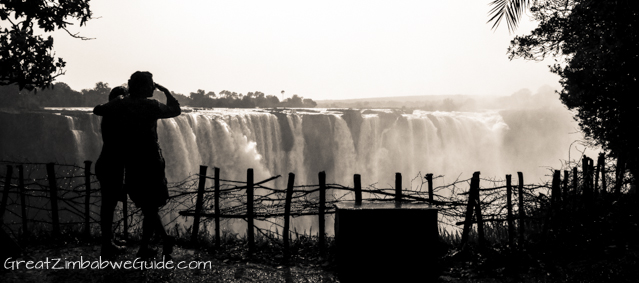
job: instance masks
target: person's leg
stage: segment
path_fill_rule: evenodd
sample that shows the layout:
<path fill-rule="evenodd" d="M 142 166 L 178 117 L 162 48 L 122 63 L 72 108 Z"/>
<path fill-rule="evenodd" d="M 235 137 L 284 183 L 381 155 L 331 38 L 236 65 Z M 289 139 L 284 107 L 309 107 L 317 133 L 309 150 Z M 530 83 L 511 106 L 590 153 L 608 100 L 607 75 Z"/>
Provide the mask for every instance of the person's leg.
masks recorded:
<path fill-rule="evenodd" d="M 115 252 L 121 252 L 124 248 L 112 244 L 113 236 L 113 215 L 121 194 L 123 193 L 122 184 L 124 180 L 124 166 L 107 158 L 106 159 L 101 156 L 96 163 L 95 171 L 101 186 L 101 198 L 102 196 L 100 212 L 101 222 L 102 241 L 103 251 L 109 249 Z"/>
<path fill-rule="evenodd" d="M 168 260 L 173 252 L 173 248 L 175 244 L 175 240 L 174 237 L 168 235 L 168 234 L 165 229 L 160 216 L 159 217 L 159 213 L 156 213 L 154 217 L 156 219 L 155 222 L 155 230 L 158 235 L 162 237 L 163 245 L 162 255 L 166 256 Z"/>
<path fill-rule="evenodd" d="M 112 227 L 113 221 L 113 217 L 114 211 L 118 201 L 116 197 L 108 190 L 112 189 L 108 186 L 102 186 L 103 191 L 100 212 L 100 216 L 101 234 L 101 247 L 102 245 L 101 253 L 103 257 L 108 258 L 113 258 L 118 254 L 124 252 L 124 247 L 117 246 L 112 243 L 113 235 Z"/>
<path fill-rule="evenodd" d="M 148 247 L 155 230 L 157 229 L 157 211 L 158 211 L 156 207 L 146 205 L 142 207 L 143 217 L 142 234 L 142 238 L 140 244 L 140 248 L 136 256 L 146 259 L 150 258 L 155 257 L 156 251 Z"/>
<path fill-rule="evenodd" d="M 157 209 L 151 206 L 146 206 L 142 208 L 143 216 L 143 231 L 142 238 L 141 247 L 148 247 L 152 236 L 157 226 L 156 221 L 157 213 Z"/>
<path fill-rule="evenodd" d="M 115 208 L 117 204 L 117 199 L 105 192 L 109 189 L 103 186 L 102 187 L 103 192 L 102 195 L 102 199 L 100 211 L 101 223 L 102 241 L 103 245 L 106 244 L 110 244 L 113 236 L 112 228 L 113 220 L 113 215 Z"/>
<path fill-rule="evenodd" d="M 123 207 L 127 205 L 128 205 L 127 200 L 127 194 L 124 187 L 124 183 L 120 188 L 120 191 L 117 193 L 116 198 L 116 204 L 114 207 L 114 213 L 115 211 L 115 207 L 117 207 L 117 202 L 121 202 Z M 112 243 L 116 245 L 124 247 L 126 244 L 126 240 L 117 238 L 114 236 L 112 239 Z M 126 221 L 127 215 L 123 215 L 123 221 Z M 126 210 L 127 212 L 128 214 L 128 210 Z M 126 232 L 125 235 L 127 235 Z"/>
<path fill-rule="evenodd" d="M 159 217 L 159 213 L 155 213 L 153 216 L 153 218 L 155 231 L 163 240 L 168 235 L 165 229 L 160 216 Z"/>

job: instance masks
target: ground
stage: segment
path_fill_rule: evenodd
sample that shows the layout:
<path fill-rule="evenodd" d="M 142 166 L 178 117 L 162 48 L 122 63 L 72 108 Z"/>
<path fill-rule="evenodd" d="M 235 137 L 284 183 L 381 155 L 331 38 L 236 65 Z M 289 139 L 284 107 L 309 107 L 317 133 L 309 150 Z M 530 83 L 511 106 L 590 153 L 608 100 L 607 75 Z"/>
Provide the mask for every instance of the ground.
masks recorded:
<path fill-rule="evenodd" d="M 250 260 L 243 256 L 245 249 L 241 244 L 233 248 L 226 247 L 225 254 L 217 254 L 201 249 L 193 249 L 182 246 L 176 247 L 173 254 L 175 263 L 182 261 L 189 263 L 193 261 L 210 262 L 210 267 L 190 269 L 91 269 L 53 269 L 53 261 L 58 258 L 63 262 L 81 260 L 92 262 L 98 260 L 100 250 L 98 245 L 74 243 L 58 247 L 42 246 L 26 248 L 24 257 L 19 260 L 43 261 L 48 258 L 51 262 L 48 269 L 25 269 L 25 262 L 16 270 L 8 270 L 0 271 L 0 282 L 119 282 L 253 282 L 340 282 L 331 264 L 318 258 L 297 257 L 288 265 L 281 264 L 282 259 L 279 254 L 267 253 L 258 254 Z M 636 267 L 639 262 L 639 250 L 619 247 L 610 250 L 610 255 L 599 259 L 585 258 L 581 260 L 565 262 L 555 266 L 548 266 L 542 262 L 528 258 L 525 269 L 517 268 L 513 271 L 511 263 L 522 260 L 521 255 L 514 258 L 488 252 L 487 254 L 471 253 L 464 255 L 458 252 L 449 253 L 444 259 L 446 267 L 436 282 L 466 283 L 520 282 L 635 282 L 639 275 Z M 137 248 L 133 244 L 125 254 L 118 257 L 117 262 L 134 261 Z M 2 263 L 7 267 L 11 267 L 11 261 Z M 424 266 L 424 272 L 428 272 L 428 267 Z M 238 252 L 229 252 L 232 248 Z"/>
<path fill-rule="evenodd" d="M 39 283 L 52 282 L 181 282 L 339 282 L 333 272 L 323 269 L 321 265 L 313 264 L 296 264 L 291 266 L 256 263 L 240 259 L 232 260 L 233 259 L 218 260 L 207 252 L 191 249 L 176 247 L 173 254 L 175 262 L 182 261 L 211 261 L 211 268 L 191 269 L 184 269 L 128 270 L 123 268 L 119 269 L 68 269 L 52 270 L 53 262 L 49 263 L 50 269 L 35 269 L 27 270 L 23 263 L 20 269 L 4 271 L 0 277 L 2 282 L 35 282 Z M 99 246 L 93 245 L 80 245 L 76 246 L 53 249 L 45 247 L 30 249 L 24 260 L 44 261 L 47 257 L 52 260 L 60 257 L 60 267 L 64 260 L 71 261 L 83 260 L 96 261 L 99 255 Z M 118 257 L 118 261 L 134 261 L 136 248 L 128 248 L 127 253 Z"/>

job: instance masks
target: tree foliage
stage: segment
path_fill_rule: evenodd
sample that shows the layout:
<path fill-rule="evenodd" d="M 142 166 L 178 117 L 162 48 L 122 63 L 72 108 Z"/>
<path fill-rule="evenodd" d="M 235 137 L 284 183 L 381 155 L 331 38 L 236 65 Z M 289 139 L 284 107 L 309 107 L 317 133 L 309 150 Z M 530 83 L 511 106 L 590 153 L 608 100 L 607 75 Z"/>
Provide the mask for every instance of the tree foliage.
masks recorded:
<path fill-rule="evenodd" d="M 18 85 L 0 86 L 0 108 L 23 109 L 35 109 L 43 107 L 92 107 L 107 102 L 108 96 L 112 89 L 107 83 L 101 82 L 96 83 L 94 88 L 75 91 L 63 82 L 57 82 L 50 88 L 40 89 L 41 96 L 37 97 L 33 96 L 31 92 L 19 89 Z M 217 95 L 213 92 L 199 89 L 195 92 L 191 92 L 189 96 L 171 92 L 182 106 L 209 108 L 269 108 L 282 107 L 311 108 L 316 107 L 317 103 L 311 99 L 305 99 L 297 94 L 280 102 L 276 95 L 267 95 L 258 91 L 244 94 L 223 90 Z M 153 97 L 166 104 L 166 96 L 157 90 Z"/>
<path fill-rule="evenodd" d="M 64 74 L 65 61 L 61 58 L 56 58 L 53 49 L 53 37 L 38 35 L 42 32 L 47 33 L 57 30 L 64 30 L 74 37 L 86 39 L 70 32 L 67 27 L 73 24 L 69 21 L 77 21 L 81 27 L 93 16 L 89 6 L 89 0 L 0 0 L 0 85 L 6 85 L 17 84 L 20 89 L 24 88 L 31 89 L 36 87 L 41 88 L 50 86 L 55 78 Z"/>
<path fill-rule="evenodd" d="M 492 7 L 489 13 L 490 17 L 489 22 L 493 22 L 493 30 L 498 26 L 505 17 L 508 28 L 511 32 L 517 28 L 519 20 L 524 13 L 530 5 L 531 0 L 495 0 L 490 3 Z"/>
<path fill-rule="evenodd" d="M 595 141 L 616 156 L 625 158 L 634 176 L 638 176 L 639 170 L 639 127 L 639 103 L 636 102 L 639 91 L 637 80 L 639 61 L 639 2 L 632 0 L 605 1 L 601 0 L 547 0 L 538 2 L 530 8 L 534 19 L 540 22 L 538 27 L 528 35 L 518 36 L 513 39 L 509 48 L 509 58 L 522 58 L 530 60 L 541 60 L 548 56 L 554 57 L 556 62 L 551 68 L 552 72 L 558 74 L 563 88 L 560 93 L 561 100 L 568 108 L 576 111 L 576 118 L 587 137 Z"/>

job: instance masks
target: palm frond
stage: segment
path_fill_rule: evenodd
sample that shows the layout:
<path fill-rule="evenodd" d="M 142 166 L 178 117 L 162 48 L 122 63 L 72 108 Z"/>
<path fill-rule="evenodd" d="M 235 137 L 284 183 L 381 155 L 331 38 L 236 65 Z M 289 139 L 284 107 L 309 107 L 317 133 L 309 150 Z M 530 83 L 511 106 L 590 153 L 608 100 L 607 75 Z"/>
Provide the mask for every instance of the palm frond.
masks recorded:
<path fill-rule="evenodd" d="M 509 31 L 512 32 L 517 28 L 519 21 L 521 17 L 525 11 L 531 4 L 531 0 L 495 0 L 490 3 L 492 7 L 489 13 L 489 18 L 488 23 L 493 22 L 492 30 L 499 26 L 500 22 L 505 18 Z"/>

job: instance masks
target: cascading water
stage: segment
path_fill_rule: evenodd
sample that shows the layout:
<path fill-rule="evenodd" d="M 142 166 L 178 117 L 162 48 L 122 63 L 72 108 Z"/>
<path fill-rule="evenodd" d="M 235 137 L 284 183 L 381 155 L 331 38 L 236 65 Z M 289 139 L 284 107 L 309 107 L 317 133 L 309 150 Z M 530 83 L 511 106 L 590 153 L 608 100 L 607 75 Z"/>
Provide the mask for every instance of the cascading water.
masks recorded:
<path fill-rule="evenodd" d="M 246 168 L 253 168 L 256 182 L 275 175 L 286 176 L 289 171 L 296 174 L 296 185 L 317 184 L 319 171 L 326 171 L 327 182 L 353 186 L 353 174 L 361 174 L 363 185 L 376 183 L 377 188 L 393 187 L 395 173 L 400 172 L 404 177 L 403 187 L 414 187 L 423 183 L 418 179 L 411 184 L 411 179 L 421 174 L 431 173 L 445 176 L 437 180 L 436 185 L 449 184 L 458 178 L 467 179 L 476 171 L 481 171 L 482 177 L 502 178 L 506 174 L 524 173 L 527 183 L 537 182 L 548 174 L 546 166 L 560 168 L 562 159 L 567 159 L 571 143 L 582 136 L 569 135 L 577 127 L 569 112 L 563 109 L 551 110 L 464 112 L 437 112 L 415 111 L 410 114 L 397 114 L 390 111 L 326 110 L 287 110 L 272 112 L 261 110 L 233 109 L 185 110 L 183 115 L 158 121 L 159 142 L 166 161 L 167 178 L 170 182 L 179 181 L 199 172 L 199 166 L 220 167 L 222 179 L 242 181 L 246 179 Z M 100 118 L 86 109 L 55 109 L 26 113 L 0 111 L 0 158 L 13 161 L 52 162 L 81 164 L 85 160 L 96 161 L 101 149 Z M 307 222 L 317 232 L 317 223 L 314 219 L 297 220 L 297 224 Z M 281 178 L 270 186 L 284 188 L 287 181 Z M 231 224 L 238 231 L 242 224 Z M 330 218 L 327 233 L 332 233 Z M 573 152 L 575 158 L 580 153 Z"/>
<path fill-rule="evenodd" d="M 576 139 L 568 134 L 575 126 L 569 115 L 563 115 L 565 120 L 546 122 L 554 127 L 543 132 L 534 131 L 537 122 L 531 114 L 526 122 L 518 122 L 516 127 L 510 126 L 507 120 L 520 115 L 519 113 L 501 114 L 497 112 L 435 112 L 415 111 L 411 114 L 396 114 L 382 111 L 365 114 L 355 111 L 280 112 L 274 113 L 252 110 L 217 109 L 211 110 L 188 111 L 177 118 L 158 120 L 159 141 L 167 163 L 167 176 L 170 181 L 178 181 L 198 172 L 200 164 L 220 168 L 225 179 L 244 180 L 247 168 L 253 168 L 256 180 L 294 172 L 297 184 L 317 184 L 317 172 L 326 171 L 328 182 L 351 186 L 353 174 L 361 174 L 364 184 L 378 183 L 381 187 L 393 183 L 394 173 L 399 171 L 408 179 L 427 172 L 445 176 L 443 182 L 452 181 L 459 176 L 466 179 L 475 171 L 481 171 L 483 176 L 498 177 L 520 171 L 536 180 L 546 174 L 544 166 L 560 167 L 559 159 L 566 159 L 570 143 Z M 48 162 L 53 161 L 82 164 L 84 160 L 97 160 L 101 147 L 100 118 L 83 109 L 72 111 L 51 110 L 34 113 L 18 113 L 0 112 L 1 133 L 0 144 L 0 156 L 3 160 Z M 529 148 L 541 146 L 538 151 Z"/>

